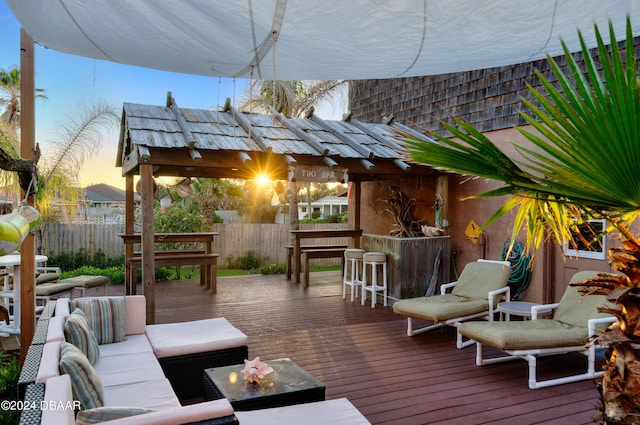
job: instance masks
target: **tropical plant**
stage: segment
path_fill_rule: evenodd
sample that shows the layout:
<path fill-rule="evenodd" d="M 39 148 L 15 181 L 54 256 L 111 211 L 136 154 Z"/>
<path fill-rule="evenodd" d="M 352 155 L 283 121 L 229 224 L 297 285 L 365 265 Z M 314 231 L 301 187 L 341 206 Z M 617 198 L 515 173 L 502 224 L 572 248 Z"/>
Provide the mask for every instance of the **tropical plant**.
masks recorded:
<path fill-rule="evenodd" d="M 527 236 L 527 248 L 536 249 L 550 232 L 558 243 L 576 244 L 574 230 L 588 219 L 605 219 L 609 224 L 607 231 L 617 231 L 622 237 L 622 247 L 610 249 L 610 257 L 616 274 L 600 274 L 598 278 L 581 283 L 585 294 L 605 294 L 620 309 L 604 310 L 618 317 L 618 324 L 610 328 L 599 340 L 608 344 L 604 374 L 601 386 L 602 404 L 602 420 L 608 423 L 640 423 L 640 308 L 640 239 L 630 229 L 640 212 L 640 95 L 632 29 L 628 20 L 625 49 L 619 46 L 611 23 L 609 28 L 610 46 L 606 44 L 596 25 L 597 51 L 592 54 L 580 33 L 583 61 L 582 66 L 563 43 L 567 67 L 565 72 L 553 58 L 548 57 L 557 86 L 537 71 L 542 86 L 540 90 L 530 87 L 534 100 L 523 100 L 530 111 L 521 115 L 533 129 L 518 129 L 531 145 L 513 144 L 523 159 L 517 162 L 511 159 L 483 134 L 468 123 L 458 120 L 453 124 L 443 124 L 454 137 L 450 138 L 432 134 L 434 140 L 423 140 L 404 134 L 410 153 L 416 161 L 467 175 L 489 178 L 504 183 L 500 188 L 473 197 L 511 196 L 486 223 L 485 227 L 509 211 L 516 209 L 512 239 L 523 229 Z"/>
<path fill-rule="evenodd" d="M 270 113 L 270 107 L 287 116 L 294 117 L 302 116 L 309 108 L 317 106 L 323 102 L 333 101 L 340 92 L 345 82 L 341 80 L 307 81 L 290 81 L 252 80 L 242 103 L 238 109 L 262 113 Z"/>
<path fill-rule="evenodd" d="M 68 123 L 62 124 L 60 128 L 56 133 L 56 138 L 49 143 L 53 150 L 44 154 L 38 166 L 39 170 L 36 194 L 37 207 L 45 221 L 62 221 L 67 220 L 74 215 L 74 206 L 81 196 L 79 177 L 81 168 L 85 160 L 97 154 L 100 148 L 104 130 L 113 129 L 120 120 L 114 108 L 100 99 L 96 99 L 91 103 L 79 105 L 78 112 L 75 117 L 69 117 Z"/>
<path fill-rule="evenodd" d="M 0 115 L 0 121 L 11 129 L 16 129 L 19 127 L 20 107 L 20 73 L 17 67 L 6 69 L 0 69 L 0 108 L 4 109 Z M 35 88 L 35 97 L 46 100 L 47 99 L 43 89 Z"/>

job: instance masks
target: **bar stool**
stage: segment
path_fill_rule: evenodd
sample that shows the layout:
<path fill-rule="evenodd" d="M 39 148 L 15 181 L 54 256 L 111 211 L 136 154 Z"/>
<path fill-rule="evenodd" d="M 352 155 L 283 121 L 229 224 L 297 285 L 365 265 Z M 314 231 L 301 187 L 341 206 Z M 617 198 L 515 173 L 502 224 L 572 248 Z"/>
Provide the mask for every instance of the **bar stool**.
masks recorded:
<path fill-rule="evenodd" d="M 362 283 L 361 277 L 362 271 L 361 272 L 363 256 L 366 251 L 363 249 L 350 248 L 345 250 L 344 255 L 345 262 L 344 262 L 343 285 L 343 299 L 346 299 L 346 290 L 347 286 L 351 286 L 351 300 L 353 303 L 356 293 L 356 288 L 361 287 Z"/>
<path fill-rule="evenodd" d="M 387 271 L 386 273 L 387 258 L 386 253 L 380 252 L 366 252 L 363 256 L 363 268 L 361 304 L 364 305 L 366 298 L 366 292 L 371 292 L 372 297 L 371 306 L 374 309 L 376 302 L 377 292 L 383 292 L 384 306 L 387 306 Z M 378 266 L 381 266 L 382 277 L 383 285 L 378 285 Z M 370 282 L 368 281 L 367 270 L 368 264 L 371 269 L 371 278 Z"/>

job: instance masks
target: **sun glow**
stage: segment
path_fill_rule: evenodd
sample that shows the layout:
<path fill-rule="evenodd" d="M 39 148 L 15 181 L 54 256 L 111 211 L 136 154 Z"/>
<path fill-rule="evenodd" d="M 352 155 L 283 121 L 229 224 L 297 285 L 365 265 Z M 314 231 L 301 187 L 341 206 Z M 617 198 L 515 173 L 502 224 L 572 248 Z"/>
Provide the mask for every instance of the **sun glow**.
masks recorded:
<path fill-rule="evenodd" d="M 265 186 L 271 183 L 271 178 L 265 173 L 260 173 L 262 174 L 258 174 L 255 178 L 256 183 L 261 186 Z"/>

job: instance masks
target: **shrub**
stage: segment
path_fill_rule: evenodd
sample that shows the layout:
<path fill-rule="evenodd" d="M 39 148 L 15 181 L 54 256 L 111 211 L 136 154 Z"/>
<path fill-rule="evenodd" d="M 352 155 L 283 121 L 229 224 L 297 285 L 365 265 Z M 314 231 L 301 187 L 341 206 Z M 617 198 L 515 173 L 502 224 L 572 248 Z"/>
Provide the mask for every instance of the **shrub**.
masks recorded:
<path fill-rule="evenodd" d="M 240 257 L 236 259 L 232 256 L 227 257 L 227 267 L 232 269 L 236 269 L 251 270 L 257 269 L 261 266 L 261 262 L 257 255 L 255 251 L 251 250 L 247 252 L 247 255 Z"/>
<path fill-rule="evenodd" d="M 283 274 L 287 273 L 286 272 L 286 266 L 281 264 L 267 264 L 269 265 L 264 265 L 260 267 L 257 269 L 257 273 L 264 275 Z"/>
<path fill-rule="evenodd" d="M 12 401 L 17 400 L 18 389 L 17 390 L 21 367 L 18 357 L 13 354 L 0 351 L 0 400 L 5 400 Z M 0 409 L 0 423 L 9 425 L 18 424 L 18 410 Z"/>

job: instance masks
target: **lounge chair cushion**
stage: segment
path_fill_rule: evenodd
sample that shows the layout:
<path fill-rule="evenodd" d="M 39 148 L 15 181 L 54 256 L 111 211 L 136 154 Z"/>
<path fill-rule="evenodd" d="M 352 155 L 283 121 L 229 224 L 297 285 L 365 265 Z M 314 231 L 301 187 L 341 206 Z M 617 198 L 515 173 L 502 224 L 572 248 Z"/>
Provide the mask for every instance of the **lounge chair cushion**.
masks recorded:
<path fill-rule="evenodd" d="M 586 327 L 575 327 L 559 321 L 550 319 L 539 319 L 541 320 L 498 322 L 466 322 L 461 324 L 458 329 L 459 333 L 484 345 L 503 350 L 526 350 L 542 348 L 572 347 L 585 344 L 588 336 L 588 331 Z"/>
<path fill-rule="evenodd" d="M 64 326 L 65 340 L 78 348 L 87 358 L 92 365 L 98 360 L 100 353 L 97 341 L 94 334 L 90 329 L 87 318 L 82 310 L 78 309 L 75 309 L 65 322 Z"/>
<path fill-rule="evenodd" d="M 224 318 L 215 318 L 187 322 L 146 325 L 146 334 L 158 359 L 233 348 L 247 345 L 248 337 Z"/>
<path fill-rule="evenodd" d="M 97 373 L 85 355 L 76 347 L 72 344 L 64 342 L 61 343 L 60 360 L 60 368 L 61 372 L 69 375 L 71 379 L 72 387 L 74 398 L 78 400 L 82 409 L 89 409 L 105 405 L 105 398 L 104 389 Z"/>
<path fill-rule="evenodd" d="M 452 294 L 469 298 L 476 298 L 487 299 L 488 292 L 503 288 L 508 280 L 511 271 L 510 267 L 500 263 L 476 262 L 466 264 L 463 271 L 460 275 L 452 291 Z"/>
<path fill-rule="evenodd" d="M 35 286 L 35 290 L 36 296 L 43 297 L 50 297 L 70 292 L 74 290 L 74 285 L 70 284 L 66 284 L 62 282 L 58 281 L 59 282 L 52 282 L 40 284 Z"/>
<path fill-rule="evenodd" d="M 98 424 L 103 422 L 127 417 L 154 412 L 157 410 L 137 407 L 120 407 L 104 406 L 98 408 L 79 411 L 76 420 L 76 425 L 85 425 Z"/>
<path fill-rule="evenodd" d="M 605 296 L 601 295 L 583 295 L 576 286 L 568 286 L 565 291 L 554 313 L 553 319 L 573 326 L 585 327 L 589 319 L 609 317 L 611 314 L 603 313 L 595 313 L 599 307 L 615 308 L 615 306 L 607 302 Z M 583 271 L 575 274 L 571 279 L 570 283 L 582 282 L 597 275 L 594 271 Z M 602 332 L 607 325 L 602 325 L 599 329 Z"/>
<path fill-rule="evenodd" d="M 487 310 L 487 302 L 486 293 L 484 299 L 462 297 L 452 294 L 445 294 L 431 297 L 422 297 L 405 299 L 394 303 L 393 308 L 394 313 L 432 322 L 444 321 L 477 313 Z"/>
<path fill-rule="evenodd" d="M 74 305 L 84 311 L 89 321 L 90 326 L 94 333 L 99 344 L 109 344 L 126 340 L 125 321 L 125 304 L 124 297 L 119 296 L 115 297 L 106 297 L 86 298 L 74 300 Z"/>

